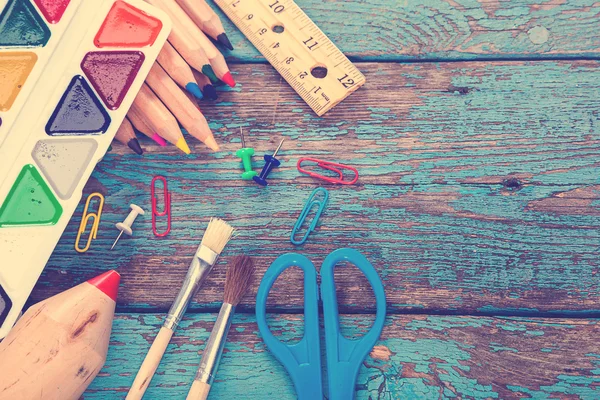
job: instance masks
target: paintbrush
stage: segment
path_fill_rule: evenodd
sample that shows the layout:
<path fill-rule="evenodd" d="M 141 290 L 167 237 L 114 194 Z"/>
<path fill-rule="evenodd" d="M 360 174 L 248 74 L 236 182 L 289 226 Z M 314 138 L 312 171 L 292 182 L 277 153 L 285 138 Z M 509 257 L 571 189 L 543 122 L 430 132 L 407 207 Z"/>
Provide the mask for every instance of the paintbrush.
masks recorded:
<path fill-rule="evenodd" d="M 190 302 L 204 282 L 216 262 L 218 257 L 232 236 L 234 229 L 224 221 L 219 219 L 211 219 L 200 244 L 189 267 L 186 277 L 177 297 L 170 309 L 161 328 L 139 370 L 127 396 L 126 400 L 141 399 L 146 391 L 175 330 L 187 309 Z"/>
<path fill-rule="evenodd" d="M 203 400 L 207 398 L 212 384 L 215 378 L 221 356 L 225 345 L 226 339 L 236 307 L 244 296 L 250 286 L 254 272 L 254 264 L 251 258 L 245 255 L 241 255 L 236 257 L 227 270 L 224 295 L 224 301 L 203 353 L 196 376 L 187 397 L 187 400 Z"/>

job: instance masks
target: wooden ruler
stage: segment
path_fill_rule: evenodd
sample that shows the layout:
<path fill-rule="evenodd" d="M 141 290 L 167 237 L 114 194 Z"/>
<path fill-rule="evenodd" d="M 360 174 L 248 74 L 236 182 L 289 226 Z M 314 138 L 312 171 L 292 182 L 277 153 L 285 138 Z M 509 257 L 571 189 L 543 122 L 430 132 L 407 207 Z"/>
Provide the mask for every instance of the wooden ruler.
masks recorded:
<path fill-rule="evenodd" d="M 215 2 L 313 110 L 320 117 L 365 83 L 365 77 L 292 0 L 215 0 Z"/>

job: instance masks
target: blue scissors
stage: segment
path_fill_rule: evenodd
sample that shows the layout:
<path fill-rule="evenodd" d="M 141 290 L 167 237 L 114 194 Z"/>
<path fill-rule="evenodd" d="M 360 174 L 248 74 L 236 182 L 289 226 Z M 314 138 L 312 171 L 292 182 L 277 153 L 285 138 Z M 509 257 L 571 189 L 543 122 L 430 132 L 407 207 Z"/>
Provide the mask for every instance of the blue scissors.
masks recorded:
<path fill-rule="evenodd" d="M 329 400 L 350 400 L 354 398 L 357 375 L 364 359 L 376 343 L 383 328 L 386 312 L 386 299 L 383 285 L 376 271 L 369 261 L 359 252 L 353 249 L 339 249 L 327 256 L 321 268 L 321 296 L 324 314 L 325 337 L 329 390 Z M 299 400 L 318 400 L 323 398 L 321 363 L 321 351 L 319 329 L 317 272 L 312 262 L 304 256 L 294 253 L 289 253 L 281 256 L 274 261 L 265 273 L 258 290 L 256 304 L 256 314 L 259 330 L 267 347 L 286 368 L 294 384 Z M 370 331 L 360 339 L 350 340 L 340 334 L 338 308 L 334 278 L 334 267 L 344 260 L 358 267 L 367 278 L 373 289 L 376 299 L 376 319 Z M 269 329 L 266 320 L 266 303 L 269 291 L 280 274 L 286 269 L 293 266 L 300 267 L 304 273 L 304 319 L 305 323 L 304 336 L 298 343 L 291 345 L 284 344 L 275 337 Z"/>

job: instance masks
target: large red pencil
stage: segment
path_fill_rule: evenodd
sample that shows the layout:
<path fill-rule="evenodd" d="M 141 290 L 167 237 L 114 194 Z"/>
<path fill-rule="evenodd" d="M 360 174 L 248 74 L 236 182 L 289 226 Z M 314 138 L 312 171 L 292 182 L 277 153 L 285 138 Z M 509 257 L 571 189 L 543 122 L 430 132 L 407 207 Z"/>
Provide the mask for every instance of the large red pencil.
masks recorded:
<path fill-rule="evenodd" d="M 101 369 L 106 360 L 120 277 L 116 271 L 110 271 L 30 307 L 4 340 L 0 344 L 0 399 L 14 399 L 75 400 L 79 398 Z"/>

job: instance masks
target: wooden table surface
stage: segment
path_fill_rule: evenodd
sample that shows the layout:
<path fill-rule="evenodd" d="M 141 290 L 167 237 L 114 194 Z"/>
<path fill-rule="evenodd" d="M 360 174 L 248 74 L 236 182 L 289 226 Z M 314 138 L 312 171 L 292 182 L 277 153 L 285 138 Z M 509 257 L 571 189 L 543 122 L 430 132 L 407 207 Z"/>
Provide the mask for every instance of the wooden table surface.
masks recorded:
<path fill-rule="evenodd" d="M 83 205 L 69 225 L 33 293 L 30 304 L 64 290 L 110 268 L 118 268 L 122 281 L 107 364 L 85 394 L 84 399 L 123 399 L 173 299 L 211 215 L 224 218 L 239 229 L 173 339 L 145 399 L 184 399 L 222 298 L 226 263 L 241 252 L 256 257 L 258 280 L 238 310 L 210 399 L 295 399 L 295 391 L 285 371 L 264 346 L 255 323 L 254 302 L 258 281 L 275 257 L 290 251 L 301 252 L 319 265 L 332 250 L 341 247 L 357 248 L 375 265 L 385 285 L 389 312 L 379 344 L 360 369 L 356 399 L 600 398 L 600 262 L 598 257 L 600 212 L 600 4 L 595 0 L 429 0 L 422 2 L 403 0 L 301 0 L 297 2 L 367 77 L 367 85 L 319 119 L 228 20 L 222 17 L 236 50 L 227 55 L 238 86 L 234 89 L 221 88 L 219 100 L 202 106 L 222 150 L 214 154 L 193 140 L 193 156 L 180 155 L 173 147 L 159 148 L 143 138 L 144 158 L 118 145 L 99 163 L 83 195 L 98 190 L 107 196 L 98 238 L 83 256 L 72 250 Z M 289 243 L 290 231 L 308 195 L 322 183 L 298 174 L 294 163 L 304 155 L 356 165 L 362 178 L 352 187 L 328 186 L 331 202 L 307 244 L 298 248 Z M 132 201 L 150 210 L 149 182 L 157 174 L 166 176 L 173 194 L 173 230 L 167 238 L 154 238 L 149 214 L 136 221 L 134 237 L 122 239 L 115 251 L 107 251 L 117 233 L 112 224 L 123 219 Z M 365 278 L 353 267 L 337 268 L 338 295 L 345 335 L 356 338 L 373 322 L 374 299 Z M 271 328 L 287 340 L 297 340 L 303 333 L 301 273 L 291 270 L 278 281 L 269 300 Z M 272 152 L 282 137 L 286 140 L 281 153 L 282 167 L 273 172 L 267 190 L 239 179 L 240 165 L 234 153 L 240 146 L 239 127 L 243 125 L 247 144 L 256 148 L 255 167 L 262 167 L 261 154 Z"/>

